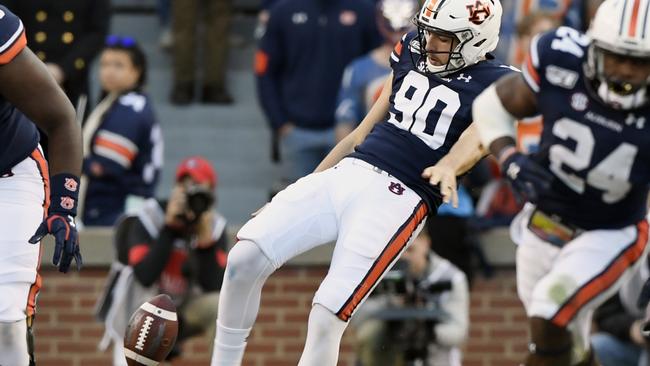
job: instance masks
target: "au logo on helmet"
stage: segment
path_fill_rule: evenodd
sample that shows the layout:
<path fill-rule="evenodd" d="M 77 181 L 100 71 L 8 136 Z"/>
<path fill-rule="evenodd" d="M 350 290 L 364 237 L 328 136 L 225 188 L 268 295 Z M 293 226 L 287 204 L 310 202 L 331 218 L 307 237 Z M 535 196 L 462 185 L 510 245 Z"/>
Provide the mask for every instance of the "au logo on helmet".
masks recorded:
<path fill-rule="evenodd" d="M 467 5 L 466 8 L 468 9 L 470 16 L 469 21 L 475 24 L 479 25 L 483 23 L 491 14 L 489 6 L 478 0 L 474 3 L 476 4 Z"/>

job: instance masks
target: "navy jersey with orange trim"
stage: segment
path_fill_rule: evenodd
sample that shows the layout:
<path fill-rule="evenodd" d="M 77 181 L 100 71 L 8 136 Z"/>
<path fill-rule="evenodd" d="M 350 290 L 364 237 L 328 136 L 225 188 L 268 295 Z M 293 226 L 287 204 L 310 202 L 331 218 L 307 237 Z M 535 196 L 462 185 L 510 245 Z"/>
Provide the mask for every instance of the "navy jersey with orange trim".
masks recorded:
<path fill-rule="evenodd" d="M 150 198 L 154 196 L 163 162 L 163 136 L 150 99 L 147 95 L 135 92 L 129 92 L 117 98 L 104 114 L 98 127 L 92 134 L 89 154 L 84 158 L 83 172 L 89 177 L 87 187 L 84 210 L 84 223 L 89 226 L 112 226 L 124 211 L 125 203 L 128 195 Z M 96 167 L 101 167 L 101 175 L 94 174 Z"/>
<path fill-rule="evenodd" d="M 28 157 L 38 144 L 39 135 L 35 125 L 17 109 L 0 95 L 0 175 L 8 174 L 14 165 Z M 9 63 L 26 47 L 26 38 L 22 23 L 19 18 L 12 13 L 5 7 L 0 4 L 0 67 Z"/>
<path fill-rule="evenodd" d="M 433 165 L 447 153 L 463 132 L 472 123 L 471 106 L 476 96 L 499 77 L 513 71 L 511 67 L 491 58 L 467 67 L 443 78 L 423 74 L 414 64 L 413 59 L 417 59 L 417 32 L 411 32 L 403 37 L 391 55 L 391 66 L 393 73 L 392 93 L 390 97 L 390 106 L 388 119 L 377 124 L 364 141 L 351 156 L 364 160 L 392 174 L 419 194 L 428 204 L 433 212 L 440 202 L 438 189 L 429 185 L 427 181 L 421 178 L 422 171 L 427 167 Z"/>
<path fill-rule="evenodd" d="M 633 224 L 643 219 L 646 214 L 646 204 L 650 179 L 650 152 L 647 148 L 650 144 L 650 107 L 646 106 L 632 111 L 616 110 L 603 104 L 599 98 L 595 96 L 584 75 L 583 66 L 587 59 L 589 40 L 586 35 L 566 26 L 536 37 L 531 44 L 531 51 L 523 66 L 523 77 L 536 96 L 539 111 L 543 117 L 543 128 L 539 150 L 532 158 L 549 169 L 555 176 L 551 189 L 541 193 L 538 206 L 543 211 L 560 216 L 568 222 L 585 229 L 618 228 Z"/>

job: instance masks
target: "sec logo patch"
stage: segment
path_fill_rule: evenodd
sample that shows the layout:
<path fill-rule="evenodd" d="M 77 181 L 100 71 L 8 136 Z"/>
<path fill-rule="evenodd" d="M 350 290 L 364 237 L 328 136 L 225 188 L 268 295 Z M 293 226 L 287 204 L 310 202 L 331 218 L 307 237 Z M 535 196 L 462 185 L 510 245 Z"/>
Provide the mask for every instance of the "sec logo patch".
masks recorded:
<path fill-rule="evenodd" d="M 587 109 L 588 103 L 588 97 L 583 93 L 581 93 L 577 92 L 579 93 L 574 93 L 571 98 L 571 107 L 577 111 L 583 111 Z"/>

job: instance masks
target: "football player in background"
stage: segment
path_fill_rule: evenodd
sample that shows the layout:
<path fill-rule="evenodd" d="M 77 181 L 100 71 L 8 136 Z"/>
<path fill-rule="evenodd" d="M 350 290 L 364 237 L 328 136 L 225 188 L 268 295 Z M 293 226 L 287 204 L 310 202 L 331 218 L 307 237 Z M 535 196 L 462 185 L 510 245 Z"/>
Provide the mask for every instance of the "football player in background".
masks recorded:
<path fill-rule="evenodd" d="M 566 27 L 535 37 L 521 75 L 514 74 L 503 78 L 480 95 L 474 103 L 473 111 L 481 142 L 498 158 L 505 176 L 528 201 L 511 226 L 512 239 L 517 243 L 517 284 L 519 296 L 527 311 L 531 336 L 526 366 L 597 365 L 588 343 L 592 311 L 614 294 L 632 275 L 647 251 L 648 227 L 646 204 L 650 179 L 650 156 L 645 149 L 650 142 L 648 91 L 650 76 L 650 30 L 646 24 L 650 0 L 617 1 L 606 0 L 599 8 L 587 35 Z M 536 114 L 543 115 L 543 128 L 539 151 L 531 155 L 524 155 L 515 149 L 513 120 Z M 479 143 L 472 146 L 466 141 L 453 147 L 449 155 L 428 171 L 434 184 L 442 180 L 444 185 L 454 186 L 455 166 L 464 161 L 463 156 L 480 148 Z"/>
<path fill-rule="evenodd" d="M 0 231 L 3 235 L 0 239 L 0 345 L 0 365 L 25 366 L 34 364 L 32 344 L 31 327 L 34 317 L 36 296 L 42 283 L 38 270 L 40 262 L 40 239 L 48 233 L 54 234 L 56 244 L 53 262 L 61 272 L 67 272 L 72 260 L 81 265 L 77 234 L 74 224 L 78 192 L 78 178 L 81 167 L 81 136 L 79 127 L 76 123 L 74 109 L 43 63 L 26 46 L 26 39 L 22 22 L 4 6 L 0 6 Z M 49 170 L 38 143 L 39 137 L 36 124 L 49 135 Z"/>
<path fill-rule="evenodd" d="M 315 295 L 309 317 L 306 344 L 298 365 L 336 366 L 341 337 L 352 315 L 421 229 L 428 214 L 433 214 L 441 203 L 439 190 L 421 177 L 422 171 L 439 160 L 459 138 L 477 139 L 473 129 L 464 133 L 472 122 L 471 103 L 478 94 L 499 77 L 511 72 L 511 68 L 495 60 L 489 53 L 497 44 L 502 10 L 499 1 L 466 0 L 452 1 L 428 0 L 415 18 L 418 30 L 404 35 L 390 56 L 391 73 L 378 100 L 358 127 L 337 145 L 313 172 L 281 192 L 238 232 L 238 242 L 230 253 L 220 300 L 212 365 L 241 365 L 247 338 L 258 312 L 262 286 L 271 273 L 295 256 L 317 246 L 336 241 L 330 269 Z M 473 155 L 477 160 L 483 153 L 476 150 Z"/>

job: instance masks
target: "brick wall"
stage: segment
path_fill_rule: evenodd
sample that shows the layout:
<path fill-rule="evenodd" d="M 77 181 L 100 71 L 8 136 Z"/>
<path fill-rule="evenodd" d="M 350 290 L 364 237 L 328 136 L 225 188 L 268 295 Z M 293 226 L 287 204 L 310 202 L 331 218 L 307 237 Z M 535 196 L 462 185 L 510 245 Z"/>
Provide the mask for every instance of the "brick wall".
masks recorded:
<path fill-rule="evenodd" d="M 39 311 L 35 328 L 36 338 L 36 355 L 39 366 L 95 366 L 110 365 L 110 354 L 95 350 L 102 333 L 102 326 L 94 321 L 92 312 L 95 301 L 102 287 L 106 270 L 99 268 L 85 268 L 80 277 L 77 273 L 62 275 L 49 268 L 44 271 L 44 287 L 39 298 Z M 245 361 L 246 366 L 267 366 L 296 365 L 306 333 L 306 323 L 313 293 L 326 272 L 325 267 L 294 267 L 283 269 L 273 275 L 264 288 L 263 300 L 256 326 L 251 336 Z M 513 270 L 502 270 L 491 280 L 477 280 L 472 293 L 471 332 L 464 359 L 464 366 L 506 366 L 513 365 L 522 360 L 526 342 L 525 316 L 516 295 Z M 208 365 L 210 338 L 201 337 L 186 344 L 184 349 L 186 357 L 173 365 Z M 352 332 L 347 332 L 342 347 L 340 365 L 353 366 Z"/>

